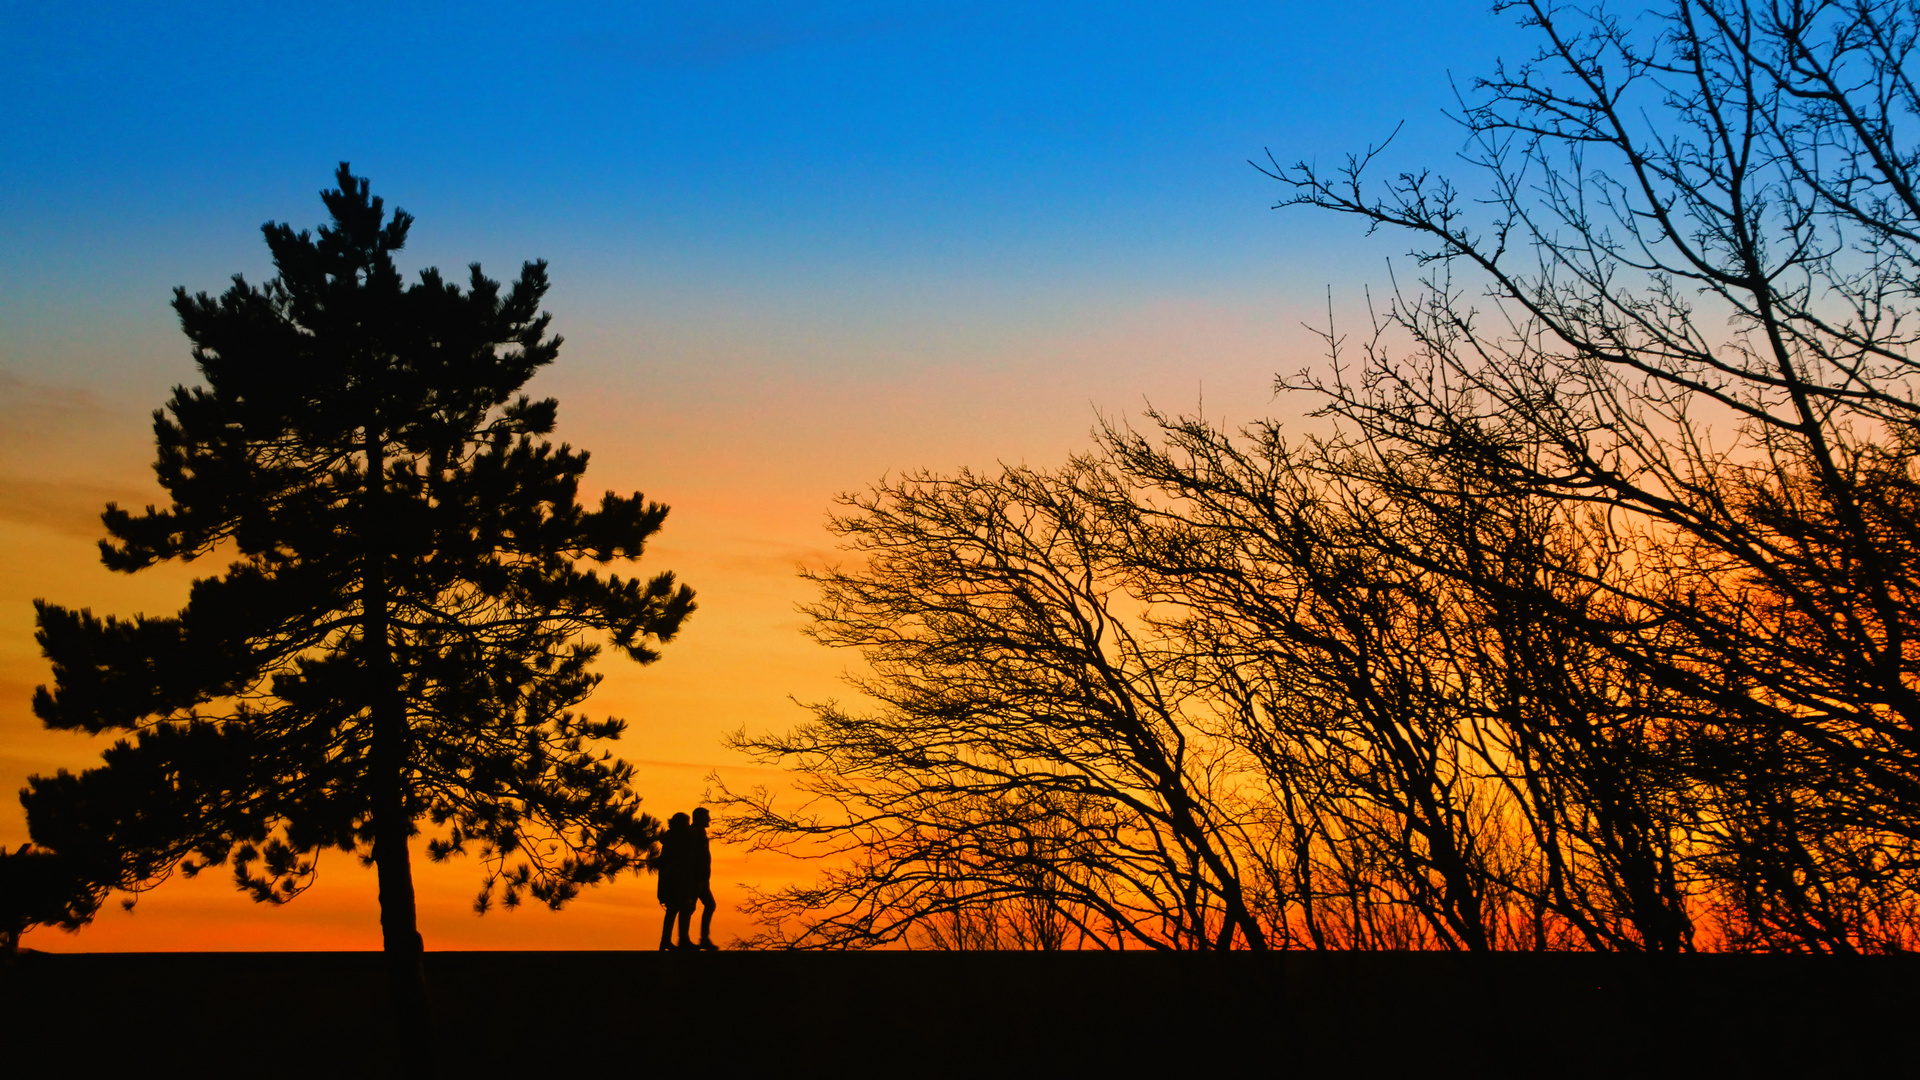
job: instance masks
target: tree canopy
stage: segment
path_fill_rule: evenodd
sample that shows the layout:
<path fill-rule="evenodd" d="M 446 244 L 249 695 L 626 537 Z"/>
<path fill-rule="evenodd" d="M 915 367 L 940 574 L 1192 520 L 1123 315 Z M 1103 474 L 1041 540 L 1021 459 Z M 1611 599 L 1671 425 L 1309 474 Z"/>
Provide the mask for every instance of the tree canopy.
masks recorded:
<path fill-rule="evenodd" d="M 53 667 L 53 685 L 35 691 L 34 711 L 49 727 L 125 734 L 90 771 L 33 777 L 22 795 L 35 843 L 109 869 L 108 885 L 129 890 L 224 863 L 256 900 L 283 903 L 311 884 L 324 849 L 348 850 L 377 865 L 385 946 L 391 956 L 418 955 L 408 840 L 428 821 L 430 858 L 476 853 L 485 868 L 477 908 L 530 896 L 557 908 L 586 886 L 638 865 L 655 832 L 631 786 L 632 768 L 596 744 L 620 736 L 625 722 L 578 711 L 600 680 L 591 665 L 605 643 L 644 665 L 675 635 L 693 608 L 692 592 L 667 572 L 641 579 L 600 568 L 637 559 L 668 514 L 666 506 L 608 492 L 590 509 L 577 496 L 589 455 L 552 441 L 558 404 L 521 391 L 561 348 L 539 303 L 549 287 L 545 262 L 528 262 L 509 288 L 472 267 L 463 287 L 429 268 L 408 284 L 394 265 L 414 219 L 384 205 L 344 163 L 323 199 L 332 220 L 313 233 L 270 222 L 262 228 L 278 274 L 261 286 L 237 277 L 221 297 L 176 290 L 174 304 L 205 385 L 178 388 L 154 418 L 157 478 L 172 502 L 136 512 L 108 505 L 103 564 L 129 574 L 166 560 L 225 559 L 223 572 L 194 581 L 187 606 L 173 616 L 104 617 L 38 601 L 38 639 Z"/>

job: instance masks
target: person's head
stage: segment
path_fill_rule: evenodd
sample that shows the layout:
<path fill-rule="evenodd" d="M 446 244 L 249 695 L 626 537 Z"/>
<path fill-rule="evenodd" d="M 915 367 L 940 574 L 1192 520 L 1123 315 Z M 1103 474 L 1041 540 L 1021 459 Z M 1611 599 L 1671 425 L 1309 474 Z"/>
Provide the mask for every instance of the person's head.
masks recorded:
<path fill-rule="evenodd" d="M 709 811 L 704 807 L 700 807 L 693 811 L 691 822 L 695 827 L 704 828 L 709 824 L 710 818 Z"/>
<path fill-rule="evenodd" d="M 683 812 L 677 812 L 670 817 L 668 823 L 669 830 L 685 829 L 689 824 L 689 818 L 687 814 Z"/>

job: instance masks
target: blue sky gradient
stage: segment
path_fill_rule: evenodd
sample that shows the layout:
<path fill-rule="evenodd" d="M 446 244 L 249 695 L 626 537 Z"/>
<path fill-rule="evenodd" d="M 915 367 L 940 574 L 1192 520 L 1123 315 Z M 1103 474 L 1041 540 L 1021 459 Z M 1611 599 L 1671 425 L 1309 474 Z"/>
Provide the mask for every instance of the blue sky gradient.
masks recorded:
<path fill-rule="evenodd" d="M 879 307 L 938 308 L 950 292 L 970 311 L 1004 304 L 1016 322 L 1039 317 L 1034 306 L 1215 290 L 1233 294 L 1343 282 L 1386 253 L 1356 243 L 1351 223 L 1265 209 L 1278 191 L 1244 162 L 1261 153 L 1332 160 L 1407 123 L 1395 151 L 1410 164 L 1444 164 L 1459 140 L 1443 119 L 1450 73 L 1463 80 L 1522 50 L 1514 30 L 1480 3 L 1014 5 L 755 2 L 705 5 L 693 15 L 675 5 L 331 4 L 300 12 L 253 4 L 7 4 L 0 8 L 0 38 L 11 43 L 0 76 L 8 167 L 0 182 L 5 318 L 17 328 L 50 302 L 62 317 L 78 302 L 153 309 L 172 283 L 214 288 L 234 269 L 264 269 L 254 228 L 269 217 L 306 224 L 333 161 L 348 159 L 394 202 L 419 215 L 418 261 L 459 264 L 478 255 L 504 273 L 521 257 L 544 254 L 576 304 L 621 304 L 640 288 L 733 303 L 762 294 L 885 318 Z"/>

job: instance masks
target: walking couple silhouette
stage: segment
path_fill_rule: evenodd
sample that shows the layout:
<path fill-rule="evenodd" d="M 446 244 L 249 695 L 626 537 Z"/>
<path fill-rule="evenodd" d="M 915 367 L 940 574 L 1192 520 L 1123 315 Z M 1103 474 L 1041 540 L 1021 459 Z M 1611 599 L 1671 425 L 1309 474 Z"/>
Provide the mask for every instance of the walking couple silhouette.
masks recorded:
<path fill-rule="evenodd" d="M 658 873 L 658 897 L 666 909 L 661 932 L 660 950 L 712 950 L 716 948 L 709 937 L 715 904 L 710 885 L 711 857 L 707 828 L 710 818 L 706 808 L 697 808 L 690 819 L 686 813 L 673 813 L 661 842 L 661 851 L 655 862 Z M 700 935 L 697 945 L 690 937 L 690 923 L 696 901 L 703 905 Z M 673 944 L 673 931 L 677 921 L 680 943 Z"/>

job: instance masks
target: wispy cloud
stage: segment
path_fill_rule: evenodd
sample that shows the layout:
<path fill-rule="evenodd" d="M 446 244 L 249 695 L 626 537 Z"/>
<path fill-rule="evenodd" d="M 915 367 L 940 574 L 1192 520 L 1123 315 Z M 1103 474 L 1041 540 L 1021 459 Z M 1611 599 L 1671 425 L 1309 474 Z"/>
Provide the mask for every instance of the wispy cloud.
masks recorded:
<path fill-rule="evenodd" d="M 97 393 L 87 388 L 55 385 L 31 380 L 0 369 L 0 453 L 6 456 L 0 460 L 16 460 L 16 455 L 42 448 L 48 443 L 74 430 L 106 420 L 110 414 Z"/>
<path fill-rule="evenodd" d="M 37 480 L 0 472 L 0 521 L 45 528 L 66 535 L 96 538 L 102 535 L 100 515 L 106 503 L 116 502 L 129 507 L 140 506 L 139 497 L 128 489 L 91 484 Z"/>
<path fill-rule="evenodd" d="M 0 370 L 0 521 L 31 525 L 65 534 L 93 538 L 101 533 L 99 514 L 109 500 L 135 508 L 152 499 L 129 476 L 120 482 L 102 475 L 96 453 L 106 432 L 113 431 L 115 443 L 125 436 L 126 418 L 89 389 L 45 383 Z"/>

